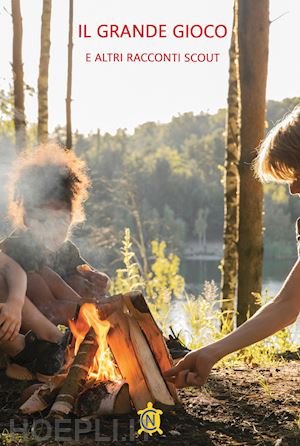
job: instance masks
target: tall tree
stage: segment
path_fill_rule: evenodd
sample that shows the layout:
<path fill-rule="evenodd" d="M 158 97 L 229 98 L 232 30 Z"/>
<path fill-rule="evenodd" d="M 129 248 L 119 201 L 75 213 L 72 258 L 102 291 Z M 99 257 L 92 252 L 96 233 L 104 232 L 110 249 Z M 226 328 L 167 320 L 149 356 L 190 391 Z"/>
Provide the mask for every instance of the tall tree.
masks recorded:
<path fill-rule="evenodd" d="M 239 258 L 238 277 L 238 326 L 246 320 L 247 314 L 252 315 L 258 307 L 252 292 L 261 292 L 262 280 L 263 250 L 263 185 L 255 179 L 251 167 L 251 163 L 256 154 L 256 149 L 264 137 L 265 121 L 265 104 L 268 57 L 269 25 L 269 0 L 238 0 L 238 38 L 240 89 L 241 97 L 240 134 L 241 154 L 239 166 L 240 180 L 239 238 L 238 245 Z"/>
<path fill-rule="evenodd" d="M 240 96 L 239 85 L 237 36 L 237 18 L 238 0 L 235 0 L 233 11 L 233 24 L 230 49 L 229 54 L 230 61 L 229 68 L 229 83 L 227 104 L 226 135 L 226 148 L 225 157 L 224 182 L 224 253 L 221 265 L 221 269 L 222 311 L 228 313 L 228 330 L 231 331 L 234 327 L 235 298 L 237 287 L 238 253 L 237 247 L 238 235 L 239 192 L 239 179 L 238 164 L 240 156 L 239 137 L 239 111 L 240 107 L 239 100 Z"/>
<path fill-rule="evenodd" d="M 13 61 L 12 65 L 14 88 L 14 121 L 16 140 L 16 145 L 17 151 L 20 151 L 26 147 L 26 124 L 24 102 L 24 78 L 22 56 L 22 44 L 23 32 L 22 19 L 20 7 L 20 0 L 11 0 L 12 13 L 13 33 Z"/>
<path fill-rule="evenodd" d="M 69 0 L 69 25 L 68 48 L 68 64 L 67 85 L 66 108 L 66 147 L 70 150 L 72 147 L 72 129 L 71 114 L 71 110 L 72 78 L 72 73 L 73 51 L 73 0 Z"/>
<path fill-rule="evenodd" d="M 51 14 L 52 0 L 43 0 L 42 22 L 41 27 L 41 39 L 40 62 L 39 68 L 38 89 L 38 142 L 43 143 L 47 141 L 48 137 L 48 74 L 49 70 L 50 48 L 50 32 Z"/>

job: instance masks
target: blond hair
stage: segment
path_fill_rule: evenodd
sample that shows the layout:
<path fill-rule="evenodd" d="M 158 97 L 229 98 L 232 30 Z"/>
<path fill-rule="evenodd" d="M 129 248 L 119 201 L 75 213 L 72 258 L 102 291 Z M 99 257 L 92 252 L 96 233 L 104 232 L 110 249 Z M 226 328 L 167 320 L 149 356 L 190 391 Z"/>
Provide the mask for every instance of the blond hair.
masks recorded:
<path fill-rule="evenodd" d="M 286 183 L 294 181 L 300 174 L 300 105 L 297 105 L 292 112 L 287 115 L 279 122 L 272 129 L 260 145 L 257 157 L 253 161 L 252 165 L 256 177 L 263 182 L 269 182 L 273 181 Z"/>

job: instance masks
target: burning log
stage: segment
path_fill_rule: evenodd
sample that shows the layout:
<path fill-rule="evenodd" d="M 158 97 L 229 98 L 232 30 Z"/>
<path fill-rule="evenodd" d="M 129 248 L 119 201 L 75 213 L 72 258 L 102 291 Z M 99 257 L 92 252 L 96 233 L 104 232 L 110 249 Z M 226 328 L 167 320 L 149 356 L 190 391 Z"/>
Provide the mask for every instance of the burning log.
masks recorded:
<path fill-rule="evenodd" d="M 129 387 L 125 380 L 119 381 L 110 381 L 102 382 L 93 385 L 89 388 L 83 391 L 79 396 L 75 412 L 80 418 L 89 418 L 97 416 L 116 414 L 117 415 L 125 414 L 129 413 L 132 409 L 129 394 Z"/>
<path fill-rule="evenodd" d="M 95 355 L 98 348 L 98 344 L 92 327 L 88 332 L 80 346 L 79 350 L 76 356 L 65 381 L 50 411 L 50 417 L 57 418 L 62 418 L 73 410 L 75 402 L 79 393 L 83 388 Z"/>
<path fill-rule="evenodd" d="M 173 361 L 170 355 L 162 333 L 155 321 L 152 315 L 145 299 L 142 293 L 138 291 L 123 294 L 123 299 L 131 315 L 136 320 L 147 340 L 161 372 L 163 373 L 173 366 Z M 175 402 L 179 403 L 176 389 L 174 384 L 167 382 L 168 388 Z"/>
<path fill-rule="evenodd" d="M 132 409 L 130 398 L 136 410 L 144 410 L 149 401 L 165 409 L 174 407 L 179 402 L 175 387 L 166 383 L 163 377 L 163 372 L 173 364 L 170 357 L 162 334 L 154 320 L 142 294 L 138 292 L 134 292 L 101 299 L 97 302 L 83 303 L 76 321 L 70 321 L 70 325 L 73 335 L 73 346 L 69 351 L 74 358 L 58 388 L 40 387 L 22 407 L 23 413 L 32 413 L 37 406 L 41 411 L 49 406 L 49 401 L 59 392 L 49 414 L 49 418 L 62 418 L 72 412 L 81 417 L 92 417 L 111 414 L 121 414 L 128 413 Z"/>
<path fill-rule="evenodd" d="M 101 320 L 99 314 L 99 308 L 93 304 L 87 303 L 81 307 L 77 321 L 70 324 L 71 328 L 76 339 L 75 344 L 75 358 L 70 368 L 68 375 L 58 396 L 50 412 L 50 417 L 55 418 L 62 418 L 71 412 L 71 411 L 81 416 L 95 416 L 113 414 L 123 414 L 131 411 L 131 406 L 128 388 L 128 384 L 122 379 L 113 362 L 110 357 L 111 355 L 107 345 L 106 336 L 110 326 L 109 322 Z M 120 297 L 115 299 L 110 299 L 108 303 L 109 307 L 105 308 L 105 315 L 112 310 L 111 305 L 113 305 L 113 310 L 122 303 Z"/>
<path fill-rule="evenodd" d="M 118 366 L 123 377 L 129 385 L 129 392 L 136 410 L 144 409 L 149 401 L 152 401 L 153 398 L 148 387 L 132 344 L 130 336 L 128 318 L 121 310 L 113 312 L 108 319 L 111 325 L 107 338 L 108 344 L 112 352 Z"/>

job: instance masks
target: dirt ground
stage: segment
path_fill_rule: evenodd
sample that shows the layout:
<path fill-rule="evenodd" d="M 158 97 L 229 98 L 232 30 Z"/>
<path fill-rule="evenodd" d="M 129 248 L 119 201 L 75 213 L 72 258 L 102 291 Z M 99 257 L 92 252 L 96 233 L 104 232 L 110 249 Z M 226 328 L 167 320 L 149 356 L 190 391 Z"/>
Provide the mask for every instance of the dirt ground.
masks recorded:
<path fill-rule="evenodd" d="M 300 446 L 300 361 L 291 361 L 275 368 L 253 368 L 247 367 L 232 369 L 218 369 L 213 371 L 206 386 L 201 389 L 191 388 L 179 391 L 183 406 L 176 411 L 161 414 L 161 428 L 164 434 L 154 433 L 152 437 L 142 434 L 138 437 L 139 419 L 137 415 L 114 418 L 105 417 L 99 421 L 98 425 L 92 425 L 89 433 L 80 434 L 79 430 L 84 428 L 76 426 L 76 420 L 67 420 L 62 434 L 61 429 L 54 440 L 55 426 L 51 430 L 52 438 L 47 438 L 50 434 L 43 425 L 44 413 L 35 418 L 36 427 L 27 437 L 23 435 L 2 435 L 0 445 L 24 445 L 33 446 L 37 444 L 51 446 L 71 444 L 85 446 L 97 444 L 117 445 L 147 444 L 156 445 L 219 445 L 224 446 L 229 445 Z M 35 419 L 25 419 L 18 414 L 19 399 L 22 389 L 29 384 L 10 381 L 1 373 L 0 378 L 0 432 L 7 430 L 12 422 L 16 429 L 24 426 L 27 421 L 30 427 Z"/>

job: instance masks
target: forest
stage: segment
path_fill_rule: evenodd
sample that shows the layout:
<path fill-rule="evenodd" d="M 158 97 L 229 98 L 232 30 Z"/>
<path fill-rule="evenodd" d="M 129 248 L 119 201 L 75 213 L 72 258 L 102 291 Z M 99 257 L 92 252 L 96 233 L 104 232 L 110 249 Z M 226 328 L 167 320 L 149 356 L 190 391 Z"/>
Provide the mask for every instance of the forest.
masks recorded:
<path fill-rule="evenodd" d="M 29 6 L 24 0 L 10 0 L 3 10 L 11 25 L 11 80 L 8 87 L 0 88 L 0 240 L 4 240 L 0 252 L 0 445 L 9 446 L 74 444 L 79 446 L 97 444 L 143 444 L 150 439 L 151 444 L 277 446 L 296 446 L 300 444 L 300 360 L 298 315 L 300 310 L 298 293 L 300 244 L 300 226 L 295 234 L 295 225 L 299 212 L 295 195 L 300 195 L 299 171 L 300 155 L 300 98 L 297 94 L 278 101 L 267 98 L 268 63 L 271 20 L 269 0 L 232 0 L 232 28 L 220 25 L 215 28 L 216 38 L 225 38 L 228 31 L 227 105 L 209 113 L 199 98 L 199 111 L 174 111 L 168 121 L 152 120 L 138 123 L 131 132 L 119 125 L 115 133 L 106 131 L 100 118 L 96 129 L 86 132 L 74 126 L 74 82 L 78 61 L 74 56 L 74 47 L 83 33 L 88 38 L 86 25 L 76 28 L 79 18 L 74 0 L 68 0 L 67 64 L 65 68 L 65 119 L 52 130 L 49 123 L 53 25 L 55 0 L 41 0 L 40 41 L 37 76 L 35 85 L 27 85 L 24 60 L 23 15 Z M 32 159 L 43 152 L 51 169 L 61 159 L 69 160 L 52 179 L 43 178 L 44 185 L 27 197 L 32 182 L 29 174 L 10 196 L 7 188 L 17 163 L 24 156 Z M 218 261 L 219 282 L 197 278 L 201 291 L 190 289 L 185 273 L 189 259 Z M 275 296 L 263 287 L 263 265 L 267 260 L 295 264 Z M 78 165 L 86 165 L 91 184 L 85 205 L 85 220 L 73 226 L 77 182 L 88 183 Z M 128 27 L 100 25 L 98 35 L 103 38 L 131 37 Z M 48 195 L 73 182 L 74 190 L 34 204 L 36 191 L 46 195 L 53 178 L 58 178 Z M 187 25 L 176 37 L 198 39 L 213 26 Z M 266 183 L 253 172 L 259 154 L 260 170 L 269 168 L 274 177 Z M 26 100 L 30 97 L 37 105 L 37 121 L 29 122 Z M 11 207 L 17 203 L 22 210 L 20 228 L 12 217 Z M 6 247 L 22 238 L 27 242 L 10 252 Z M 52 244 L 52 231 L 60 236 L 58 245 Z M 155 414 L 147 422 L 143 417 L 147 410 Z M 105 440 L 99 435 L 97 422 L 101 424 Z M 34 252 L 32 263 L 21 262 Z M 34 168 L 39 169 L 43 159 L 41 155 Z M 59 422 L 69 425 L 64 431 Z M 99 2 L 93 1 L 100 14 Z"/>
<path fill-rule="evenodd" d="M 197 115 L 190 112 L 172 118 L 171 122 L 164 124 L 149 122 L 143 124 L 136 128 L 133 134 L 128 134 L 125 129 L 119 129 L 115 135 L 99 131 L 95 134 L 83 135 L 78 132 L 74 133 L 74 151 L 87 161 L 93 184 L 93 190 L 87 203 L 87 219 L 83 226 L 76 229 L 76 237 L 86 234 L 91 242 L 91 247 L 95 246 L 94 239 L 99 243 L 100 251 L 85 248 L 85 255 L 98 264 L 106 267 L 117 260 L 124 227 L 129 227 L 134 237 L 138 237 L 133 210 L 138 212 L 141 219 L 146 245 L 149 252 L 151 240 L 167 240 L 169 250 L 184 258 L 187 242 L 195 244 L 199 250 L 206 250 L 202 240 L 222 242 L 223 230 L 224 201 L 222 194 L 223 189 L 224 141 L 226 110 L 222 109 L 215 115 L 204 113 Z M 291 258 L 296 254 L 294 225 L 298 215 L 297 204 L 284 185 L 280 186 L 269 184 L 265 186 L 264 248 L 266 257 L 279 258 Z M 1 131 L 0 138 L 1 156 L 8 164 L 12 162 L 14 151 L 13 108 L 12 98 L 2 90 Z M 268 101 L 266 116 L 266 132 L 289 110 L 299 103 L 300 98 L 295 97 L 281 101 Z M 57 127 L 51 137 L 63 144 L 66 137 L 65 128 Z M 36 140 L 37 125 L 32 125 L 29 131 L 31 145 Z M 9 227 L 7 219 L 1 219 L 2 235 Z M 5 214 L 5 192 L 1 196 L 1 206 Z M 8 174 L 6 170 L 2 169 L 2 175 Z M 5 184 L 4 177 L 0 184 Z"/>

